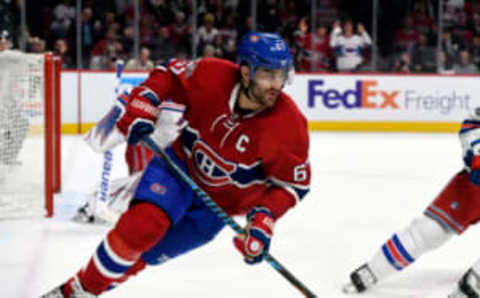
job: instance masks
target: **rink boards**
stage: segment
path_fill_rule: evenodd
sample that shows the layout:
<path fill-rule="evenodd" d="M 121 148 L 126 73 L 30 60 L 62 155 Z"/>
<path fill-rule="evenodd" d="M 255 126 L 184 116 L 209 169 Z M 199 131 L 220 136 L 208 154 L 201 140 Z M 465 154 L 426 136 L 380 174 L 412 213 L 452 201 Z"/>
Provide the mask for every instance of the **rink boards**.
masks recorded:
<path fill-rule="evenodd" d="M 292 96 L 300 109 L 306 115 L 311 130 L 348 131 L 399 131 L 432 132 L 452 132 L 458 130 L 459 124 L 472 108 L 480 104 L 477 94 L 480 94 L 480 86 L 478 76 L 438 75 L 330 74 L 297 74 L 292 84 L 286 86 L 285 91 Z M 62 133 L 83 133 L 100 119 L 112 105 L 114 97 L 115 72 L 77 71 L 63 71 L 62 76 Z M 122 88 L 128 90 L 146 78 L 147 72 L 125 72 L 122 79 Z"/>

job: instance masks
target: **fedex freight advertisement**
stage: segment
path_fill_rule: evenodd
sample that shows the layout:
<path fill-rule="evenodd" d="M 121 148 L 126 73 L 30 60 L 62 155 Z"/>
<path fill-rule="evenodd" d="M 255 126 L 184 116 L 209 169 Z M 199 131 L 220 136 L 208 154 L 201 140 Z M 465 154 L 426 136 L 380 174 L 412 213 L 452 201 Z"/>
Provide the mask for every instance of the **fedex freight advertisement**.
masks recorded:
<path fill-rule="evenodd" d="M 296 75 L 294 84 L 286 87 L 286 92 L 293 95 L 301 110 L 306 114 L 309 121 L 396 121 L 429 122 L 460 122 L 473 107 L 480 104 L 480 77 L 466 76 L 420 76 L 384 75 L 374 76 L 352 75 L 319 75 Z"/>

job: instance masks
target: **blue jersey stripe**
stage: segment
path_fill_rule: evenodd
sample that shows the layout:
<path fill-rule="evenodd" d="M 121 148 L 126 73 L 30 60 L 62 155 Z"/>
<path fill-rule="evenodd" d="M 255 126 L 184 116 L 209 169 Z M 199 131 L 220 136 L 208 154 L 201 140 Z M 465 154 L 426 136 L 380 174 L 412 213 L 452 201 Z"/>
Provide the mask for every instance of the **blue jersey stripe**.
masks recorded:
<path fill-rule="evenodd" d="M 478 140 L 474 140 L 476 141 L 471 142 L 471 146 L 473 147 L 477 145 L 478 144 L 480 144 L 480 139 Z"/>
<path fill-rule="evenodd" d="M 145 92 L 141 92 L 140 95 L 149 100 L 150 103 L 156 106 L 160 104 L 160 103 L 157 97 L 153 92 L 149 91 L 143 91 Z"/>
<path fill-rule="evenodd" d="M 386 245 L 385 243 L 382 247 L 382 250 L 385 256 L 389 262 L 393 267 L 399 271 L 403 269 L 402 267 L 397 264 L 389 250 Z"/>
<path fill-rule="evenodd" d="M 402 244 L 398 238 L 397 234 L 393 234 L 395 235 L 392 238 L 393 242 L 402 256 L 410 263 L 413 263 L 415 260 L 407 251 Z"/>
<path fill-rule="evenodd" d="M 293 187 L 291 188 L 295 191 L 301 201 L 304 198 L 310 190 L 309 188 L 307 189 L 301 189 L 299 188 Z"/>
<path fill-rule="evenodd" d="M 123 273 L 128 270 L 130 266 L 121 265 L 117 263 L 115 263 L 113 259 L 109 256 L 105 249 L 103 241 L 98 248 L 96 253 L 97 253 L 99 259 L 105 268 L 109 271 L 115 273 Z"/>
<path fill-rule="evenodd" d="M 234 173 L 232 173 L 231 177 L 232 179 L 240 184 L 247 184 L 252 182 L 253 181 L 258 180 L 263 181 L 266 179 L 264 174 L 263 169 L 260 164 L 257 164 L 257 165 L 250 168 L 244 168 L 243 166 L 239 165 Z"/>

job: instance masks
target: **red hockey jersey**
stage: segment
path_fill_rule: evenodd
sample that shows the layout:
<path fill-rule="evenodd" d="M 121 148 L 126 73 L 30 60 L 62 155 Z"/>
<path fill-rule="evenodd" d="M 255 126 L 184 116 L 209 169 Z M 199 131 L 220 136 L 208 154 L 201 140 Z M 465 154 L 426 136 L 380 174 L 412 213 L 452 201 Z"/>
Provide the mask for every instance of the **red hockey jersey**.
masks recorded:
<path fill-rule="evenodd" d="M 309 140 L 306 120 L 290 97 L 282 92 L 274 107 L 242 116 L 234 112 L 234 108 L 240 88 L 240 78 L 238 66 L 225 60 L 207 58 L 190 62 L 173 60 L 166 66 L 160 66 L 151 72 L 148 79 L 132 91 L 131 96 L 145 96 L 156 102 L 169 99 L 186 106 L 185 118 L 189 123 L 173 146 L 176 153 L 187 165 L 191 177 L 224 211 L 232 215 L 244 214 L 257 205 L 269 208 L 277 219 L 305 196 L 309 190 L 310 178 L 310 166 L 308 158 Z"/>

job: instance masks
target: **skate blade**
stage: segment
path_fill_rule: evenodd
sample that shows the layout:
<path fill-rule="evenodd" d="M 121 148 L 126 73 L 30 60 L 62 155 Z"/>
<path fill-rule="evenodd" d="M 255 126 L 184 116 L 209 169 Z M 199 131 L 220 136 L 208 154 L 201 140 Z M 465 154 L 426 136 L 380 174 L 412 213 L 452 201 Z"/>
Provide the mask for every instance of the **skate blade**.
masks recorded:
<path fill-rule="evenodd" d="M 468 298 L 468 296 L 464 294 L 457 289 L 458 290 L 456 290 L 452 293 L 448 295 L 448 298 Z"/>
<path fill-rule="evenodd" d="M 347 283 L 349 284 L 344 285 L 342 288 L 343 293 L 348 294 L 357 294 L 358 292 L 356 288 L 352 283 Z"/>

